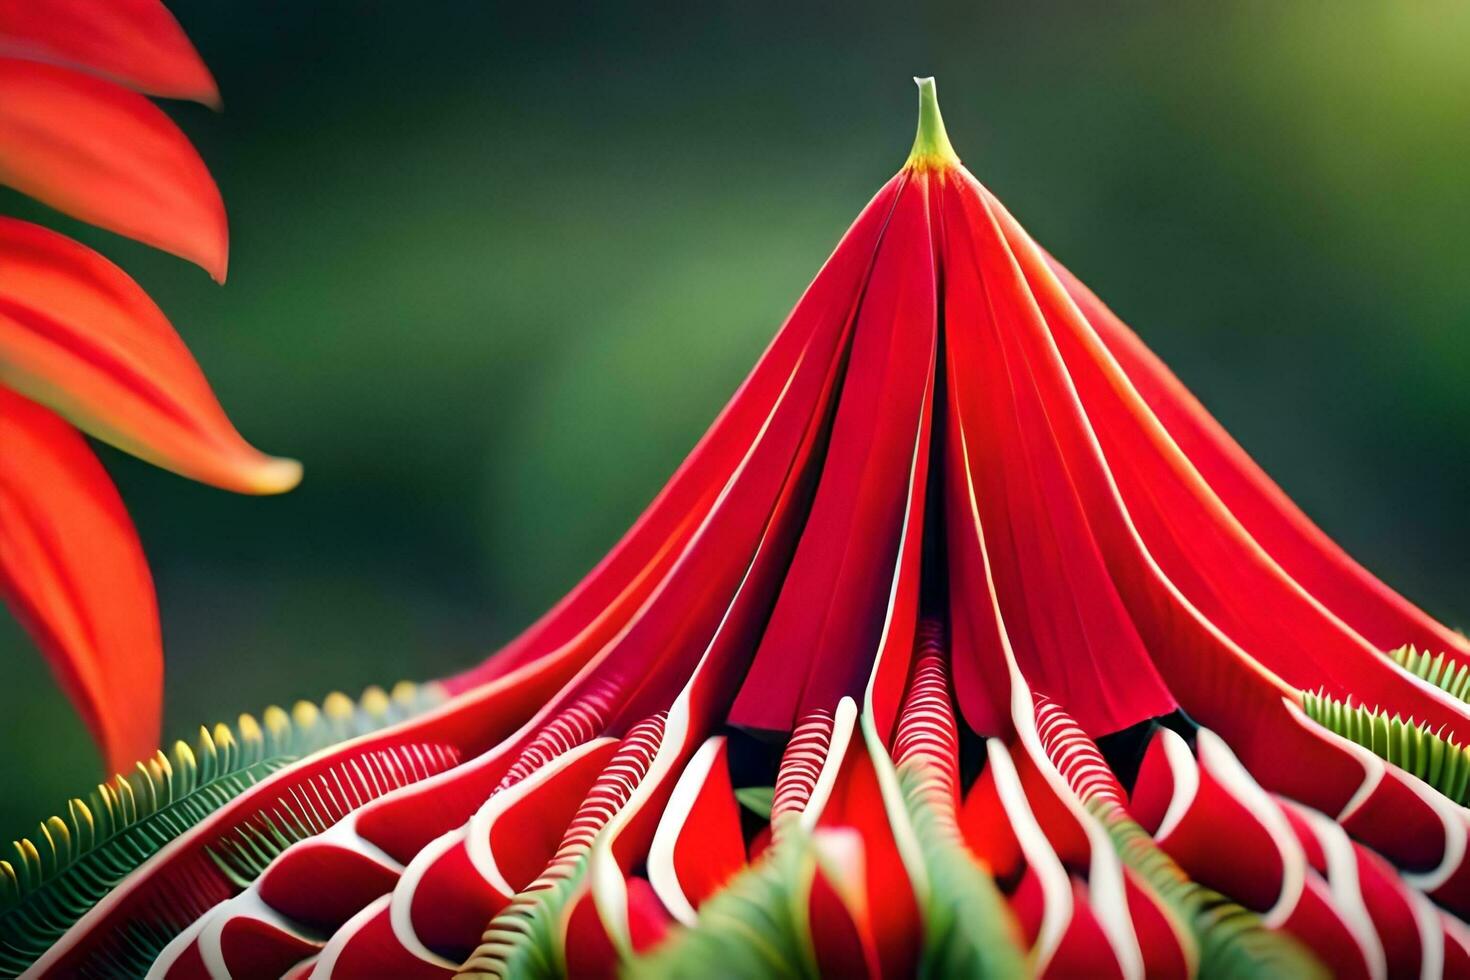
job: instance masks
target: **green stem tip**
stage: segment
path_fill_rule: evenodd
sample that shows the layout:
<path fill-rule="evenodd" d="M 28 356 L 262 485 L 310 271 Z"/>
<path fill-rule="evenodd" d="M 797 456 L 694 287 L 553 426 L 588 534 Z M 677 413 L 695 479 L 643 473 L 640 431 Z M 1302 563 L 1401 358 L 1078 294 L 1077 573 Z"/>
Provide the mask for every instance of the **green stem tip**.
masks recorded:
<path fill-rule="evenodd" d="M 920 103 L 916 138 L 907 165 L 922 169 L 938 169 L 958 165 L 960 161 L 947 135 L 938 104 L 934 77 L 914 78 L 918 87 Z"/>

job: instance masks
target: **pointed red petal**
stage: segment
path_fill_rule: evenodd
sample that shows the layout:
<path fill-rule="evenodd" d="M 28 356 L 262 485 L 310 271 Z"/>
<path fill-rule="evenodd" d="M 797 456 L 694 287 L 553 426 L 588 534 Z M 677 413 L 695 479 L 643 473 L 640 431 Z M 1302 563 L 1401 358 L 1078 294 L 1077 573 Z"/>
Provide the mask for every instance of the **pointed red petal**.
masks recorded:
<path fill-rule="evenodd" d="M 241 919 L 227 922 L 217 940 L 221 960 L 229 965 L 230 975 L 242 977 L 259 976 L 278 976 L 305 957 L 315 954 L 320 947 L 318 943 L 270 923 L 254 919 Z"/>
<path fill-rule="evenodd" d="M 0 0 L 0 54 L 64 65 L 92 72 L 153 95 L 191 100 L 218 107 L 219 95 L 215 82 L 182 29 L 160 0 Z"/>
<path fill-rule="evenodd" d="M 103 257 L 71 239 L 34 224 L 0 217 L 0 382 L 54 408 L 89 433 L 153 463 L 216 486 L 247 493 L 274 493 L 292 488 L 300 477 L 299 463 L 262 455 L 240 437 L 219 405 L 196 361 L 160 310 L 129 276 Z"/>
<path fill-rule="evenodd" d="M 165 948 L 150 971 L 150 975 L 163 977 L 167 980 L 202 980 L 219 975 L 280 977 L 299 963 L 316 955 L 322 948 L 322 940 L 263 904 L 253 892 L 247 892 L 220 905 L 208 920 L 187 929 Z"/>
<path fill-rule="evenodd" d="M 821 975 L 859 980 L 878 980 L 884 975 L 873 933 L 875 918 L 863 886 L 866 857 L 862 839 L 856 832 L 844 828 L 819 830 L 813 836 L 813 844 L 819 856 L 818 867 L 808 898 L 807 914 L 813 950 Z"/>
<path fill-rule="evenodd" d="M 1360 890 L 1365 904 L 1384 946 L 1387 968 L 1390 976 L 1417 975 L 1426 960 L 1430 946 L 1438 944 L 1438 921 L 1430 902 L 1405 884 L 1386 861 L 1360 845 L 1354 845 Z"/>
<path fill-rule="evenodd" d="M 1066 931 L 1040 976 L 1046 980 L 1068 980 L 1081 976 L 1101 980 L 1105 978 L 1123 978 L 1128 975 L 1119 962 L 1096 912 L 1090 903 L 1086 885 L 1072 878 L 1073 912 Z"/>
<path fill-rule="evenodd" d="M 1373 971 L 1361 937 L 1348 926 L 1339 907 L 1334 904 L 1331 892 L 1326 882 L 1316 871 L 1306 871 L 1304 887 L 1296 906 L 1281 926 L 1282 930 L 1300 941 L 1318 957 L 1334 977 L 1344 980 L 1368 980 L 1385 974 Z M 1376 936 L 1371 936 L 1369 941 L 1376 946 Z"/>
<path fill-rule="evenodd" d="M 614 980 L 621 955 L 607 922 L 602 917 L 602 912 L 589 889 L 584 884 L 569 903 L 570 909 L 566 916 L 564 947 L 566 951 L 566 972 L 568 977 L 576 977 L 580 980 Z"/>
<path fill-rule="evenodd" d="M 0 386 L 0 592 L 47 657 L 62 686 L 97 741 L 109 771 L 125 771 L 157 746 L 161 720 L 162 672 L 161 639 L 152 582 L 136 533 L 110 480 L 83 438 L 58 416 Z"/>
<path fill-rule="evenodd" d="M 986 866 L 998 881 L 1015 881 L 1024 869 L 1026 860 L 1020 840 L 1012 824 L 996 783 L 994 767 L 987 767 L 973 783 L 957 816 L 959 826 L 967 847 L 980 863 Z"/>
<path fill-rule="evenodd" d="M 642 952 L 652 948 L 664 939 L 673 923 L 668 911 L 662 904 L 650 882 L 643 878 L 635 876 L 627 879 L 626 894 L 626 905 L 629 934 L 634 952 Z"/>
<path fill-rule="evenodd" d="M 1443 976 L 1458 978 L 1470 977 L 1470 927 L 1450 913 L 1440 912 L 1441 923 L 1443 934 Z"/>
<path fill-rule="evenodd" d="M 87 75 L 43 63 L 0 57 L 0 133 L 0 181 L 74 217 L 167 251 L 200 265 L 217 280 L 224 281 L 227 266 L 228 234 L 223 202 L 211 176 L 189 141 L 165 113 L 143 96 Z"/>

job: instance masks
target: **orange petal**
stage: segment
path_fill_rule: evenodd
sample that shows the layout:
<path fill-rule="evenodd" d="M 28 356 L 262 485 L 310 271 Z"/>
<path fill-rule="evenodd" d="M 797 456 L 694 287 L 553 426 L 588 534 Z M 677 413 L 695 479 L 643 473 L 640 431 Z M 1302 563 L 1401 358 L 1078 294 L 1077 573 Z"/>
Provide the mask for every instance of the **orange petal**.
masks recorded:
<path fill-rule="evenodd" d="M 181 27 L 159 0 L 21 0 L 0 0 L 0 54 L 59 64 L 89 71 L 153 95 L 191 100 L 218 107 L 219 95 L 215 82 Z"/>
<path fill-rule="evenodd" d="M 246 443 L 233 428 L 187 348 L 158 308 L 132 279 L 103 257 L 67 237 L 26 222 L 0 217 L 0 382 L 55 409 L 84 430 L 135 455 L 180 474 L 227 489 L 249 493 L 275 493 L 292 488 L 301 477 L 296 461 L 266 457 Z"/>
<path fill-rule="evenodd" d="M 0 135 L 0 181 L 70 215 L 193 261 L 221 282 L 226 274 L 228 247 L 226 216 L 220 195 L 202 160 L 174 123 L 146 97 L 85 74 L 47 64 L 0 57 Z"/>
<path fill-rule="evenodd" d="M 124 771 L 156 748 L 161 720 L 162 664 L 160 632 L 152 581 L 136 533 L 112 483 L 83 438 L 54 413 L 0 387 L 0 593 L 41 648 L 61 684 L 98 743 L 110 771 Z"/>

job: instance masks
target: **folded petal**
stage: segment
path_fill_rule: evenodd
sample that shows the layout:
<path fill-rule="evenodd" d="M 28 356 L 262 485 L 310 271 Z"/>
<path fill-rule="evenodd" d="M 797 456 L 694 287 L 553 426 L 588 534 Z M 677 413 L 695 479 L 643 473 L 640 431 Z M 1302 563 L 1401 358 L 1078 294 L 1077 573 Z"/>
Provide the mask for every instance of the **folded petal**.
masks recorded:
<path fill-rule="evenodd" d="M 881 189 L 843 237 L 750 374 L 668 483 L 613 549 L 570 593 L 520 636 L 482 664 L 446 682 L 453 692 L 498 676 L 520 664 L 560 648 L 573 640 L 599 647 L 621 630 L 631 612 L 641 605 L 681 553 L 765 426 L 803 361 L 819 360 L 832 342 L 829 335 L 847 325 L 903 178 L 897 176 Z"/>
<path fill-rule="evenodd" d="M 1107 733 L 1170 710 L 1174 701 L 1151 661 L 1149 639 L 1117 563 L 1139 564 L 1134 548 L 1118 546 L 1118 508 L 1080 407 L 1070 403 L 1069 384 L 1018 264 L 972 178 L 959 174 L 942 188 L 944 304 L 952 381 L 949 394 L 966 463 L 966 471 L 949 474 L 952 484 L 964 479 L 974 485 L 955 488 L 973 522 L 983 529 L 986 564 L 997 609 L 1018 665 L 1033 688 L 1063 702 L 1090 735 Z M 969 632 L 956 628 L 957 661 L 971 661 Z M 973 698 L 961 697 L 966 716 L 983 725 Z M 986 595 L 960 597 L 982 609 L 991 605 Z M 956 674 L 963 691 L 975 682 Z"/>
<path fill-rule="evenodd" d="M 1412 642 L 1432 651 L 1450 651 L 1464 657 L 1470 650 L 1465 638 L 1429 617 L 1358 564 L 1307 517 L 1264 472 L 1159 359 L 1091 290 L 1052 258 L 1046 258 L 1074 302 L 1174 440 L 1240 522 L 1304 588 L 1363 635 L 1385 649 Z"/>
<path fill-rule="evenodd" d="M 832 707 L 842 695 L 858 696 L 868 679 L 888 611 L 896 558 L 905 522 L 917 433 L 929 387 L 937 335 L 936 284 L 926 188 L 912 180 L 896 201 L 856 316 L 841 394 L 819 485 L 798 547 L 762 641 L 730 716 L 733 723 L 754 728 L 787 731 L 808 711 Z"/>
<path fill-rule="evenodd" d="M 1466 722 L 1462 703 L 1451 697 L 1424 693 L 1371 645 L 1296 583 L 1222 503 L 1142 400 L 1046 266 L 1041 252 L 992 196 L 987 203 L 1004 227 L 1028 280 L 1139 534 L 1164 573 L 1201 613 L 1269 669 L 1302 689 L 1336 683 L 1337 688 L 1454 731 Z"/>
<path fill-rule="evenodd" d="M 198 264 L 219 282 L 225 279 L 228 255 L 227 220 L 219 191 L 197 152 L 169 117 L 145 97 L 89 75 L 37 61 L 0 57 L 0 168 L 0 181 L 69 215 L 161 249 Z"/>
<path fill-rule="evenodd" d="M 80 434 L 48 410 L 0 386 L 0 593 L 44 653 L 61 685 L 98 743 L 109 771 L 124 771 L 156 747 L 161 720 L 162 660 L 160 632 L 152 580 L 134 528 L 110 479 Z"/>
<path fill-rule="evenodd" d="M 0 54 L 53 63 L 88 71 L 152 95 L 193 100 L 212 106 L 219 105 L 219 94 L 212 76 L 176 20 L 158 0 L 15 0 L 0 0 Z"/>
<path fill-rule="evenodd" d="M 103 257 L 71 239 L 36 225 L 0 216 L 0 382 L 51 407 L 89 433 L 139 457 L 189 477 L 227 489 L 249 493 L 270 493 L 288 490 L 300 479 L 299 463 L 260 454 L 240 437 L 220 406 L 197 363 L 160 310 L 128 275 Z"/>

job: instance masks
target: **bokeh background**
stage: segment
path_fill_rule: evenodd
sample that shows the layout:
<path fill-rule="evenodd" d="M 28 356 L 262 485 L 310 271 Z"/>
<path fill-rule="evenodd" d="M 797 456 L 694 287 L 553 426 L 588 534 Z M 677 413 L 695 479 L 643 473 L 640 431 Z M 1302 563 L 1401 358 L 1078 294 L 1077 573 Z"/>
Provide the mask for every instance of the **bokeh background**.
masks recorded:
<path fill-rule="evenodd" d="M 456 0 L 177 0 L 171 4 L 219 79 L 227 111 L 170 107 L 214 171 L 231 213 L 232 264 L 224 289 L 193 267 L 105 234 L 44 216 L 118 260 L 151 291 L 190 344 L 240 429 L 261 448 L 305 460 L 306 482 L 288 497 L 252 500 L 210 490 L 105 451 L 153 563 L 166 631 L 168 737 L 275 702 L 450 672 L 487 654 L 559 596 L 621 533 L 713 417 L 862 203 L 903 161 L 913 134 L 915 74 L 936 74 L 950 133 L 966 162 L 1043 242 L 1127 318 L 1312 516 L 1377 573 L 1453 625 L 1470 621 L 1470 4 L 985 4 L 592 4 L 569 8 Z M 24 637 L 1 612 L 0 832 L 17 834 L 103 774 L 88 740 Z M 34 216 L 42 210 L 6 193 L 0 209 Z"/>

